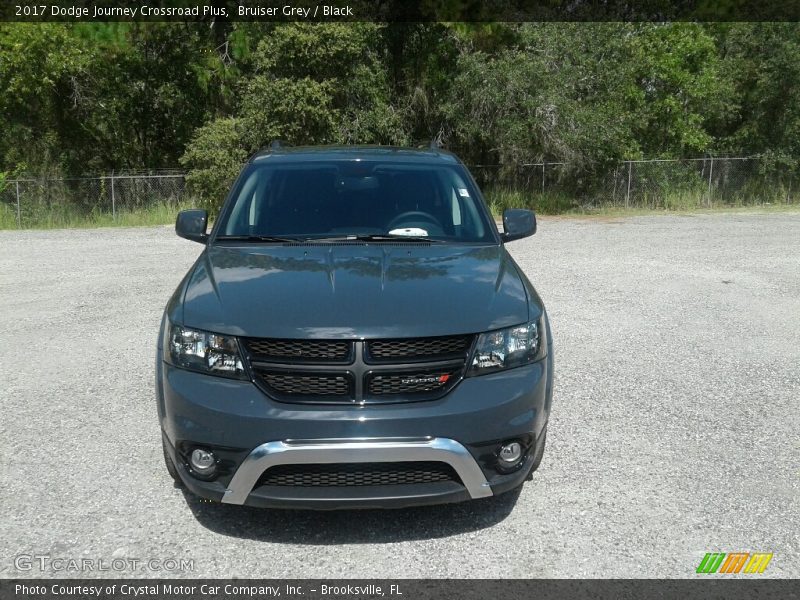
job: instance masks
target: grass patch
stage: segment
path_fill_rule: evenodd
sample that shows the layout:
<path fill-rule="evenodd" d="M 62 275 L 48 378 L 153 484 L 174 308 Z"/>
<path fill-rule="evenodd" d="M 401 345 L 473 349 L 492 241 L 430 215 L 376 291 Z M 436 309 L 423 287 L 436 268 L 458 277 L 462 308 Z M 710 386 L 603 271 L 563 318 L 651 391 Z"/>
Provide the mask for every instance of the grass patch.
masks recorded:
<path fill-rule="evenodd" d="M 792 213 L 800 212 L 800 204 L 768 204 L 752 206 L 737 206 L 720 204 L 711 208 L 705 207 L 682 210 L 671 210 L 633 207 L 629 208 L 609 206 L 583 209 L 564 213 L 555 216 L 563 218 L 572 218 L 576 219 L 598 217 L 598 218 L 672 215 L 734 214 L 758 214 L 787 212 Z M 497 215 L 496 219 L 500 221 L 503 215 Z"/>
<path fill-rule="evenodd" d="M 0 203 L 0 229 L 17 229 L 17 218 L 15 208 Z"/>
<path fill-rule="evenodd" d="M 171 203 L 161 203 L 146 207 L 128 210 L 120 210 L 114 215 L 105 211 L 92 211 L 88 213 L 77 210 L 76 207 L 56 205 L 49 208 L 39 207 L 35 210 L 21 211 L 22 228 L 31 229 L 79 228 L 152 226 L 174 223 L 178 212 L 186 208 L 191 208 L 195 204 L 185 203 L 178 205 Z M 0 204 L 0 229 L 17 229 L 18 225 L 15 207 Z"/>
<path fill-rule="evenodd" d="M 519 190 L 508 188 L 494 188 L 483 192 L 493 216 L 500 218 L 504 210 L 511 208 L 520 208 L 529 209 L 541 215 L 582 216 L 625 216 L 672 213 L 676 214 L 727 211 L 737 211 L 751 212 L 763 210 L 799 210 L 800 203 L 785 201 L 789 196 L 783 193 L 765 195 L 745 194 L 738 195 L 725 202 L 713 198 L 709 206 L 707 194 L 691 190 L 673 190 L 650 196 L 642 195 L 635 204 L 626 207 L 619 202 L 613 203 L 601 197 L 585 201 L 564 193 L 552 192 L 529 194 Z"/>
<path fill-rule="evenodd" d="M 550 193 L 546 192 L 531 195 L 526 192 L 510 188 L 493 188 L 484 193 L 485 198 L 492 213 L 500 216 L 504 210 L 512 208 L 525 208 L 533 210 L 538 214 L 563 214 L 573 211 L 577 206 L 575 199 L 565 194 L 556 192 Z"/>
<path fill-rule="evenodd" d="M 713 202 L 710 208 L 702 194 L 678 193 L 663 195 L 659 201 L 649 205 L 639 205 L 627 207 L 612 203 L 582 204 L 574 197 L 561 193 L 539 193 L 531 195 L 523 191 L 505 188 L 495 188 L 486 192 L 485 197 L 493 215 L 499 220 L 504 210 L 511 208 L 528 208 L 540 215 L 552 215 L 581 217 L 602 216 L 635 216 L 639 215 L 726 212 L 795 211 L 800 209 L 800 203 L 789 203 L 778 201 L 759 203 L 750 198 L 745 201 L 730 203 Z M 180 204 L 160 203 L 144 208 L 119 211 L 114 217 L 110 212 L 96 210 L 86 213 L 73 206 L 66 205 L 41 206 L 22 210 L 22 229 L 37 229 L 116 227 L 129 227 L 174 224 L 178 211 L 197 206 L 197 202 L 185 202 Z M 0 204 L 0 229 L 18 229 L 15 205 Z"/>

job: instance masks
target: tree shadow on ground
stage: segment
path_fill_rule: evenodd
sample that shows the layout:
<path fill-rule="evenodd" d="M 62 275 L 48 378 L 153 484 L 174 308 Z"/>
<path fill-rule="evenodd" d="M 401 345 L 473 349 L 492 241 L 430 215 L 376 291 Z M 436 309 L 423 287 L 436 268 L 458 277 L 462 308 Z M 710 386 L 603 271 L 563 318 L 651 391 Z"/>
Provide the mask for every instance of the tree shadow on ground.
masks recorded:
<path fill-rule="evenodd" d="M 205 501 L 182 489 L 188 506 L 199 523 L 215 533 L 239 538 L 278 543 L 316 545 L 374 543 L 386 543 L 447 537 L 488 528 L 501 522 L 511 513 L 521 492 L 520 487 L 499 496 L 459 503 L 397 509 L 338 510 L 334 511 L 278 510 L 247 507 Z"/>

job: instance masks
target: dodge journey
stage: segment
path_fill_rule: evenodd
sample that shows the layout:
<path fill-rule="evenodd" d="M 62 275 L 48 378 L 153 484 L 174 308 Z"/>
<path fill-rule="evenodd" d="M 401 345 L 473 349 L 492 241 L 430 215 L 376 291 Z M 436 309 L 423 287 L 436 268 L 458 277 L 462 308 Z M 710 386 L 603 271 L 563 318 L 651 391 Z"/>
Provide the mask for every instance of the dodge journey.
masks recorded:
<path fill-rule="evenodd" d="M 166 467 L 175 482 L 207 500 L 240 505 L 297 508 L 392 507 L 451 502 L 495 496 L 523 485 L 542 461 L 552 397 L 553 351 L 548 318 L 542 300 L 504 245 L 536 233 L 536 218 L 530 210 L 506 210 L 501 234 L 467 168 L 453 154 L 434 147 L 421 150 L 386 147 L 285 147 L 275 144 L 251 157 L 233 185 L 209 233 L 207 211 L 187 210 L 177 215 L 176 234 L 203 245 L 202 252 L 174 292 L 164 311 L 156 352 L 156 395 Z"/>

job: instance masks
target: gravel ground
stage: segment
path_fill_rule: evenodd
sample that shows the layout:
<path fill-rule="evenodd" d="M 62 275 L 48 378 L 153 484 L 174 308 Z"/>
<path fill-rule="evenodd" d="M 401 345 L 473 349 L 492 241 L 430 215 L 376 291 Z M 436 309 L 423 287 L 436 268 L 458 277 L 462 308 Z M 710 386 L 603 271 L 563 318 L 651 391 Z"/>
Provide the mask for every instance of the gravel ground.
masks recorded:
<path fill-rule="evenodd" d="M 153 353 L 159 319 L 165 302 L 201 248 L 175 236 L 170 228 L 0 232 L 0 403 L 0 479 L 4 509 L 0 514 L 0 577 L 71 575 L 49 569 L 16 570 L 14 556 L 25 554 L 110 561 L 115 558 L 192 559 L 195 569 L 169 576 L 262 577 L 691 577 L 705 552 L 763 551 L 775 554 L 764 576 L 800 577 L 800 442 L 800 212 L 591 219 L 542 219 L 537 236 L 512 244 L 513 252 L 549 307 L 556 350 L 556 391 L 545 459 L 539 472 L 520 494 L 459 505 L 402 510 L 322 513 L 262 510 L 202 503 L 174 488 L 163 466 L 153 392 Z M 111 575 L 159 576 L 163 572 L 128 570 Z"/>

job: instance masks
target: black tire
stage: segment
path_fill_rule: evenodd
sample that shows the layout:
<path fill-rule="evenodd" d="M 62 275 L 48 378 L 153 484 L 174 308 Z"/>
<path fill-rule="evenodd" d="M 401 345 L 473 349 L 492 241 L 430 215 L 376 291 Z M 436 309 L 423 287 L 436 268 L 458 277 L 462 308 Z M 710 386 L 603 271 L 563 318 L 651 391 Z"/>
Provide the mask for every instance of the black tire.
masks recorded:
<path fill-rule="evenodd" d="M 546 444 L 546 440 L 547 428 L 545 427 L 536 448 L 531 468 L 528 475 L 528 479 L 531 479 L 533 474 L 539 467 L 542 461 Z"/>
<path fill-rule="evenodd" d="M 166 468 L 176 485 L 182 486 L 183 484 L 177 469 L 167 449 L 166 441 L 162 437 L 162 447 Z"/>

